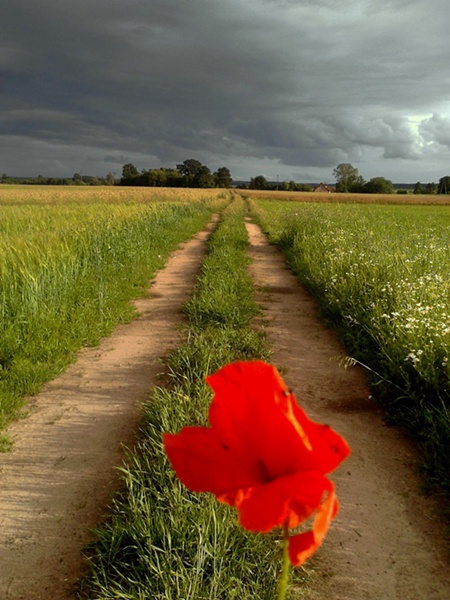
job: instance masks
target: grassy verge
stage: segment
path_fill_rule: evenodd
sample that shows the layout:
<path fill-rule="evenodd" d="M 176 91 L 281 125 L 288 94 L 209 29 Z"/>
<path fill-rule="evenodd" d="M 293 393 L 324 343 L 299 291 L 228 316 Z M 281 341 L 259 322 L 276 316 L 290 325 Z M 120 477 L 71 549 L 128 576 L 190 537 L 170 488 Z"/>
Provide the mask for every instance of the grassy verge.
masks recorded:
<path fill-rule="evenodd" d="M 131 318 L 134 313 L 129 301 L 145 292 L 149 280 L 164 263 L 172 250 L 182 241 L 187 239 L 207 223 L 213 210 L 227 203 L 226 199 L 202 201 L 198 198 L 190 202 L 163 202 L 151 204 L 95 203 L 68 203 L 57 206 L 45 203 L 4 206 L 2 216 L 0 250 L 0 431 L 13 419 L 20 415 L 24 397 L 36 393 L 44 382 L 61 373 L 81 346 L 95 344 L 117 324 Z M 0 449 L 8 448 L 8 440 L 4 436 L 0 441 Z"/>
<path fill-rule="evenodd" d="M 316 298 L 326 319 L 337 330 L 350 355 L 369 368 L 368 373 L 375 391 L 390 418 L 406 427 L 420 441 L 422 463 L 430 482 L 450 493 L 450 211 L 448 207 L 427 206 L 362 206 L 305 204 L 260 200 L 252 205 L 255 214 L 272 241 L 284 252 L 293 271 Z"/>
<path fill-rule="evenodd" d="M 175 432 L 185 425 L 204 425 L 212 394 L 204 381 L 205 376 L 231 361 L 269 357 L 265 339 L 251 329 L 251 320 L 259 311 L 253 300 L 252 285 L 247 272 L 248 260 L 246 254 L 247 238 L 243 222 L 243 203 L 239 200 L 228 207 L 209 243 L 209 254 L 203 265 L 193 297 L 185 308 L 190 320 L 186 343 L 169 357 L 167 365 L 168 388 L 157 388 L 146 408 L 140 443 L 130 459 L 130 466 L 123 471 L 123 491 L 114 503 L 112 520 L 97 531 L 98 542 L 89 550 L 93 574 L 84 581 L 81 597 L 100 600 L 113 599 L 191 600 L 270 599 L 274 598 L 281 553 L 279 543 L 273 536 L 251 534 L 239 528 L 234 510 L 216 502 L 210 494 L 193 494 L 181 486 L 166 459 L 161 438 L 163 431 Z"/>

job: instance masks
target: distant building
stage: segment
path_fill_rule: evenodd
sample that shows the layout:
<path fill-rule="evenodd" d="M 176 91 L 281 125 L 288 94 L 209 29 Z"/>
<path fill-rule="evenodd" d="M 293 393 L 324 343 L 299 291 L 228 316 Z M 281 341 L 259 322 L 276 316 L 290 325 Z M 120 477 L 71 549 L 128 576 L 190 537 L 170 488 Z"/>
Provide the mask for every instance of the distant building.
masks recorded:
<path fill-rule="evenodd" d="M 331 186 L 329 186 L 323 183 L 321 183 L 313 189 L 314 192 L 331 193 L 335 191 L 335 188 Z"/>

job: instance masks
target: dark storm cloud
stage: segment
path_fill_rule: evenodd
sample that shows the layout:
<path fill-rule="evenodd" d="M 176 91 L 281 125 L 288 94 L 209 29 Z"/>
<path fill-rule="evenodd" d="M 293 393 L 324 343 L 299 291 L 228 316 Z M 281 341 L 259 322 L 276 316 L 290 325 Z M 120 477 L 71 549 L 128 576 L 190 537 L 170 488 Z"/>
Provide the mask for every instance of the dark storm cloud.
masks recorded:
<path fill-rule="evenodd" d="M 416 180 L 421 169 L 425 173 L 444 168 L 449 158 L 450 63 L 446 27 L 450 9 L 447 0 L 343 0 L 338 4 L 330 0 L 257 0 L 220 2 L 216 0 L 69 0 L 57 3 L 47 0 L 6 0 L 2 6 L 0 49 L 1 90 L 0 101 L 0 171 L 15 174 L 71 175 L 76 170 L 98 174 L 119 170 L 123 163 L 133 161 L 140 168 L 174 164 L 192 156 L 214 168 L 226 164 L 236 177 L 252 176 L 266 168 L 287 178 L 299 171 L 321 179 L 339 162 L 354 162 L 365 176 L 381 175 Z"/>

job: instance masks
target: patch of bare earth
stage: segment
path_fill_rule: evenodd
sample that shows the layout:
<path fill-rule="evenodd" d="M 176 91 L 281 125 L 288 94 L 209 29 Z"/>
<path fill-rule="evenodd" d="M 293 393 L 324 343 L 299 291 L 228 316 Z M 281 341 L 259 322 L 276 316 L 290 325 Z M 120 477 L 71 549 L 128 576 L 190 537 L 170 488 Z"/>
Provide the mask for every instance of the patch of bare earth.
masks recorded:
<path fill-rule="evenodd" d="M 150 288 L 149 296 L 136 302 L 136 307 L 141 316 L 133 322 L 120 326 L 96 348 L 83 350 L 76 361 L 64 374 L 47 385 L 43 391 L 32 400 L 29 417 L 9 427 L 9 435 L 14 439 L 14 451 L 0 455 L 0 600 L 63 600 L 74 597 L 71 590 L 85 567 L 81 551 L 90 538 L 89 529 L 99 523 L 118 484 L 117 466 L 124 461 L 123 445 L 132 446 L 139 424 L 142 403 L 146 400 L 152 387 L 158 384 L 158 375 L 162 369 L 160 358 L 180 342 L 179 326 L 183 321 L 181 306 L 189 298 L 205 251 L 204 243 L 213 226 L 212 222 L 209 227 L 174 253 L 163 270 L 159 272 Z"/>
<path fill-rule="evenodd" d="M 396 428 L 385 427 L 380 411 L 369 398 L 370 393 L 363 373 L 359 368 L 343 369 L 334 358 L 345 354 L 332 332 L 318 320 L 315 304 L 286 266 L 280 253 L 267 242 L 261 231 L 255 224 L 247 223 L 253 261 L 251 269 L 258 290 L 258 301 L 266 308 L 262 324 L 275 351 L 271 361 L 283 370 L 285 379 L 312 418 L 329 424 L 347 439 L 352 449 L 352 454 L 331 477 L 336 483 L 340 510 L 323 545 L 305 567 L 311 576 L 310 586 L 296 590 L 296 597 L 309 600 L 323 598 L 336 600 L 450 600 L 450 567 L 447 542 L 432 502 L 420 493 L 420 482 L 414 471 L 415 453 Z"/>

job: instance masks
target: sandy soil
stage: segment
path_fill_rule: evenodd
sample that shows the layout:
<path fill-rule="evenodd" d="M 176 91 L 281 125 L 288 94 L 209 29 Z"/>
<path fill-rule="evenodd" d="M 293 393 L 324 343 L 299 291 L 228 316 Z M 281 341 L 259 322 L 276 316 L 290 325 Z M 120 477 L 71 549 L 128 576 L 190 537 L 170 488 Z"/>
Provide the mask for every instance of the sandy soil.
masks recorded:
<path fill-rule="evenodd" d="M 298 598 L 344 600 L 450 600 L 450 572 L 449 549 L 433 504 L 420 493 L 420 481 L 416 475 L 414 451 L 397 429 L 385 426 L 380 410 L 371 400 L 363 372 L 359 368 L 343 369 L 334 358 L 345 354 L 331 331 L 318 321 L 315 304 L 286 267 L 281 256 L 274 247 L 269 245 L 258 227 L 251 223 L 246 223 L 251 243 L 252 273 L 259 290 L 257 299 L 266 308 L 262 324 L 275 350 L 271 361 L 283 371 L 285 380 L 312 418 L 329 424 L 347 439 L 352 449 L 351 457 L 330 477 L 336 482 L 341 509 L 323 545 L 306 566 L 312 580 L 310 589 L 298 589 Z"/>
<path fill-rule="evenodd" d="M 83 564 L 80 551 L 89 538 L 89 528 L 98 523 L 117 484 L 116 466 L 123 460 L 121 445 L 132 445 L 139 419 L 141 402 L 146 399 L 161 370 L 160 357 L 179 342 L 180 307 L 190 294 L 204 250 L 207 230 L 176 252 L 151 286 L 149 298 L 137 302 L 140 319 L 120 327 L 98 347 L 83 351 L 74 365 L 33 400 L 29 417 L 9 428 L 16 445 L 13 453 L 0 456 L 0 600 L 69 600 L 71 588 L 82 572 Z M 258 300 L 267 308 L 258 326 L 264 327 L 274 348 L 273 362 L 285 372 L 285 378 L 312 417 L 328 423 L 347 438 L 354 452 L 332 477 L 337 484 L 341 510 L 322 548 L 306 566 L 312 585 L 307 589 L 298 588 L 298 598 L 344 600 L 449 600 L 450 592 L 448 548 L 431 502 L 419 493 L 420 483 L 414 473 L 414 453 L 396 429 L 385 427 L 379 409 L 371 402 L 364 375 L 359 369 L 344 370 L 334 358 L 345 354 L 332 333 L 318 321 L 314 303 L 291 275 L 277 251 L 268 244 L 257 226 L 247 223 L 251 243 L 252 271 L 258 290 Z"/>
<path fill-rule="evenodd" d="M 158 375 L 162 370 L 160 358 L 179 343 L 180 325 L 183 320 L 180 307 L 189 297 L 205 252 L 204 242 L 212 228 L 212 222 L 208 228 L 172 255 L 163 271 L 159 272 L 150 288 L 149 296 L 135 303 L 141 317 L 133 322 L 120 326 L 96 348 L 82 350 L 78 359 L 62 376 L 48 384 L 42 392 L 32 400 L 29 417 L 15 424 L 8 430 L 15 443 L 13 453 L 0 455 L 0 600 L 63 600 L 73 597 L 70 590 L 81 574 L 83 563 L 80 551 L 89 539 L 89 530 L 99 522 L 118 481 L 116 466 L 124 462 L 123 445 L 131 446 L 139 424 L 140 406 L 147 398 L 152 387 L 158 384 Z"/>

